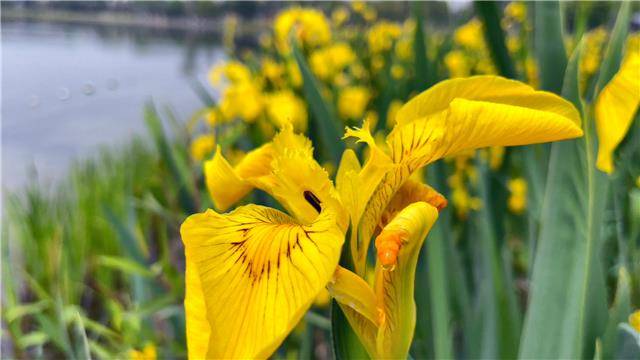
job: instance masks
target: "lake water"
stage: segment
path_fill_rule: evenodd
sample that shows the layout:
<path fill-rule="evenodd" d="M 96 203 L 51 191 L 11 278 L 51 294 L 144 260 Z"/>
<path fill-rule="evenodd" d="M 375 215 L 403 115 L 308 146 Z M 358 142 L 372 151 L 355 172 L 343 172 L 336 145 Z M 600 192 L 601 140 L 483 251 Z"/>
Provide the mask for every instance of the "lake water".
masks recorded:
<path fill-rule="evenodd" d="M 3 21 L 1 42 L 2 76 L 1 83 L 2 115 L 2 188 L 13 190 L 27 183 L 31 168 L 35 166 L 39 180 L 50 182 L 63 176 L 73 158 L 89 156 L 101 144 L 122 144 L 135 133 L 146 132 L 142 115 L 144 104 L 151 99 L 160 107 L 171 106 L 179 118 L 184 119 L 204 105 L 190 86 L 193 77 L 206 82 L 206 74 L 210 66 L 224 58 L 219 37 L 212 34 L 207 36 L 152 30 L 143 31 L 130 29 Z"/>

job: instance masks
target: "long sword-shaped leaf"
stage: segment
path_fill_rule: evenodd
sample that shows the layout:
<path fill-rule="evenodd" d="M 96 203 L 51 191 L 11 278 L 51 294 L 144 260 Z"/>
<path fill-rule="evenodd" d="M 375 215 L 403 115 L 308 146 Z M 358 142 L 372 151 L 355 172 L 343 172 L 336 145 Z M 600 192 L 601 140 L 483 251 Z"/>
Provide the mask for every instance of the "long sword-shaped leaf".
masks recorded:
<path fill-rule="evenodd" d="M 611 35 L 607 49 L 600 68 L 596 91 L 600 91 L 611 79 L 618 70 L 622 59 L 624 43 L 629 29 L 630 21 L 630 1 L 626 1 L 622 2 L 617 16 L 615 25 Z"/>
<path fill-rule="evenodd" d="M 562 91 L 562 83 L 567 63 L 566 55 L 562 31 L 562 16 L 559 2 L 555 1 L 542 1 L 538 2 L 533 2 L 530 6 L 534 8 L 534 48 L 540 79 L 540 88 L 558 94 Z"/>
<path fill-rule="evenodd" d="M 198 211 L 194 194 L 195 192 L 193 182 L 190 176 L 188 168 L 183 159 L 179 157 L 171 146 L 166 136 L 159 116 L 154 106 L 150 103 L 145 108 L 144 118 L 149 131 L 161 156 L 162 161 L 166 164 L 178 187 L 178 191 L 181 204 L 185 213 L 193 213 Z"/>
<path fill-rule="evenodd" d="M 302 53 L 298 47 L 294 46 L 293 53 L 303 78 L 303 90 L 312 114 L 311 118 L 313 122 L 312 127 L 317 130 L 320 136 L 317 138 L 322 146 L 321 154 L 328 158 L 323 159 L 332 161 L 334 164 L 338 164 L 344 148 L 344 143 L 340 141 L 341 133 L 338 129 L 339 122 L 336 116 L 333 107 L 324 100 L 321 94 L 318 83 L 308 66 L 306 61 Z"/>
<path fill-rule="evenodd" d="M 516 78 L 517 74 L 512 60 L 508 52 L 505 40 L 505 33 L 501 27 L 502 12 L 497 1 L 474 1 L 476 11 L 483 22 L 485 38 L 493 60 L 500 74 L 509 78 Z"/>
<path fill-rule="evenodd" d="M 606 312 L 606 291 L 598 257 L 601 245 L 600 229 L 603 218 L 604 203 L 606 198 L 607 178 L 595 169 L 595 158 L 593 121 L 585 119 L 585 137 L 574 140 L 559 142 L 552 145 L 546 191 L 543 203 L 541 227 L 532 276 L 530 300 L 521 342 L 520 358 L 589 358 L 593 356 L 596 337 L 603 331 L 605 321 L 602 317 Z M 578 109 L 582 109 L 578 86 L 578 67 L 582 46 L 582 42 L 570 59 L 564 81 L 563 96 L 573 102 Z"/>
<path fill-rule="evenodd" d="M 416 1 L 413 5 L 413 9 L 415 13 L 416 28 L 415 29 L 413 47 L 415 63 L 415 71 L 416 77 L 415 79 L 414 90 L 418 92 L 425 90 L 434 84 L 435 81 L 431 75 L 431 68 L 427 57 L 426 42 L 424 31 L 424 25 L 422 19 L 422 15 L 420 11 L 422 3 Z"/>

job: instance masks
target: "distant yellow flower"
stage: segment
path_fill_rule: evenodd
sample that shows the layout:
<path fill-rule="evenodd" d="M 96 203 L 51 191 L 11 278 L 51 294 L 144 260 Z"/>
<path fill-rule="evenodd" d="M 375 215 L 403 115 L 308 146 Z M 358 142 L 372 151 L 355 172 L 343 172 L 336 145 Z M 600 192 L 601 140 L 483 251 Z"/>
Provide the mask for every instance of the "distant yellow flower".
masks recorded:
<path fill-rule="evenodd" d="M 462 26 L 457 29 L 454 34 L 454 41 L 459 45 L 466 47 L 470 49 L 478 50 L 486 48 L 485 41 L 483 35 L 483 28 L 482 24 L 478 19 L 474 18 Z"/>
<path fill-rule="evenodd" d="M 334 26 L 338 27 L 348 20 L 349 16 L 349 12 L 347 8 L 343 6 L 341 6 L 337 8 L 332 12 L 332 19 Z"/>
<path fill-rule="evenodd" d="M 140 351 L 134 349 L 130 350 L 128 356 L 130 360 L 157 360 L 157 354 L 156 347 L 152 344 L 148 344 Z"/>
<path fill-rule="evenodd" d="M 215 137 L 210 134 L 206 134 L 198 137 L 191 142 L 190 149 L 190 153 L 192 158 L 197 161 L 201 161 L 215 149 L 215 143 L 216 145 Z"/>
<path fill-rule="evenodd" d="M 218 110 L 214 108 L 206 112 L 205 116 L 205 120 L 209 126 L 213 127 L 217 124 L 219 119 Z"/>
<path fill-rule="evenodd" d="M 358 13 L 362 13 L 366 9 L 366 5 L 364 1 L 356 0 L 358 1 L 352 1 L 351 4 L 353 10 Z"/>
<path fill-rule="evenodd" d="M 239 118 L 247 122 L 251 122 L 255 121 L 262 111 L 263 107 L 263 100 L 262 93 L 255 83 L 248 82 L 244 82 L 228 86 L 223 92 L 220 102 L 219 108 L 224 118 L 229 119 Z"/>
<path fill-rule="evenodd" d="M 368 40 L 370 51 L 373 53 L 377 53 L 387 51 L 391 49 L 395 41 L 401 35 L 401 28 L 399 24 L 387 21 L 380 21 L 371 27 L 368 33 Z"/>
<path fill-rule="evenodd" d="M 280 84 L 280 83 L 285 72 L 285 69 L 283 65 L 270 58 L 266 58 L 262 60 L 262 72 L 265 77 L 270 81 L 275 84 Z"/>
<path fill-rule="evenodd" d="M 463 77 L 468 76 L 470 72 L 466 57 L 461 51 L 457 50 L 453 50 L 446 55 L 444 61 L 447 68 L 449 72 L 450 78 Z"/>
<path fill-rule="evenodd" d="M 370 7 L 366 9 L 363 14 L 363 18 L 368 22 L 372 22 L 376 20 L 377 16 L 377 13 L 375 9 Z"/>
<path fill-rule="evenodd" d="M 401 65 L 397 64 L 393 64 L 391 68 L 391 72 L 392 78 L 397 80 L 403 78 L 405 74 L 405 70 L 404 69 Z"/>
<path fill-rule="evenodd" d="M 236 61 L 231 61 L 213 67 L 208 74 L 210 83 L 214 86 L 220 85 L 223 78 L 232 83 L 250 82 L 252 78 L 250 69 L 240 62 Z"/>
<path fill-rule="evenodd" d="M 307 127 L 307 116 L 308 118 L 305 102 L 290 91 L 281 91 L 268 95 L 266 98 L 268 116 L 275 125 L 279 128 L 283 127 L 288 123 L 292 124 L 297 131 L 304 132 Z"/>
<path fill-rule="evenodd" d="M 321 49 L 316 50 L 311 54 L 310 61 L 310 65 L 312 70 L 317 77 L 323 80 L 327 80 L 345 69 L 349 65 L 353 63 L 356 59 L 355 53 L 347 43 L 336 43 Z"/>
<path fill-rule="evenodd" d="M 582 77 L 583 78 L 587 79 L 597 72 L 601 63 L 603 47 L 608 36 L 608 31 L 603 27 L 599 27 L 590 31 L 584 36 L 585 42 L 583 53 L 580 62 L 579 66 Z"/>
<path fill-rule="evenodd" d="M 527 12 L 526 6 L 524 2 L 516 1 L 511 1 L 505 8 L 504 12 L 506 16 L 520 23 L 524 22 L 526 20 Z"/>
<path fill-rule="evenodd" d="M 636 310 L 629 316 L 628 321 L 631 326 L 638 332 L 640 332 L 640 310 Z"/>
<path fill-rule="evenodd" d="M 362 118 L 371 97 L 370 91 L 366 87 L 360 86 L 354 86 L 341 89 L 338 100 L 338 109 L 341 117 L 347 119 L 360 119 Z"/>
<path fill-rule="evenodd" d="M 527 204 L 527 182 L 522 178 L 515 178 L 509 180 L 507 185 L 510 192 L 510 195 L 508 199 L 508 206 L 509 210 L 516 214 L 522 214 L 526 208 Z"/>
<path fill-rule="evenodd" d="M 310 8 L 291 7 L 278 14 L 274 22 L 274 30 L 276 42 L 280 52 L 289 53 L 289 36 L 292 35 L 305 46 L 312 48 L 323 45 L 329 42 L 331 37 L 331 30 L 328 22 L 322 11 Z"/>
<path fill-rule="evenodd" d="M 640 41 L 635 41 L 633 35 L 627 45 L 626 53 L 619 70 L 599 94 L 595 103 L 596 129 L 598 137 L 598 152 L 596 164 L 597 168 L 608 173 L 612 173 L 614 169 L 613 153 L 622 141 L 629 130 L 640 105 Z"/>
<path fill-rule="evenodd" d="M 413 41 L 409 38 L 402 38 L 396 42 L 395 51 L 396 56 L 401 60 L 405 61 L 410 60 L 413 56 Z"/>

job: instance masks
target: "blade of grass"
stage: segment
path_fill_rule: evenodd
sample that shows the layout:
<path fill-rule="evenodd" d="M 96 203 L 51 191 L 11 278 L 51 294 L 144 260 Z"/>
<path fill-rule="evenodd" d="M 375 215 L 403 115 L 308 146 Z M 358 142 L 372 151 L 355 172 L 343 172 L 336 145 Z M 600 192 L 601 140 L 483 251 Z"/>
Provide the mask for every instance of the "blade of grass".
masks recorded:
<path fill-rule="evenodd" d="M 303 77 L 303 90 L 311 111 L 312 115 L 311 119 L 314 123 L 314 127 L 318 132 L 318 139 L 322 147 L 322 152 L 326 158 L 324 160 L 332 161 L 334 164 L 338 164 L 344 148 L 344 143 L 340 140 L 342 132 L 337 129 L 340 123 L 336 116 L 333 107 L 323 99 L 318 82 L 309 68 L 305 59 L 301 51 L 297 46 L 293 46 L 293 54 Z"/>
<path fill-rule="evenodd" d="M 502 76 L 515 79 L 517 75 L 513 61 L 510 56 L 505 41 L 505 33 L 501 27 L 502 11 L 498 2 L 494 1 L 474 1 L 474 6 L 476 11 L 483 23 L 484 33 L 485 39 L 490 51 L 491 57 L 498 71 Z"/>
<path fill-rule="evenodd" d="M 562 17 L 560 5 L 558 1 L 541 1 L 530 3 L 534 10 L 534 50 L 539 72 L 540 84 L 541 89 L 560 94 L 562 87 L 563 78 L 567 64 L 566 51 L 565 52 L 562 24 Z"/>

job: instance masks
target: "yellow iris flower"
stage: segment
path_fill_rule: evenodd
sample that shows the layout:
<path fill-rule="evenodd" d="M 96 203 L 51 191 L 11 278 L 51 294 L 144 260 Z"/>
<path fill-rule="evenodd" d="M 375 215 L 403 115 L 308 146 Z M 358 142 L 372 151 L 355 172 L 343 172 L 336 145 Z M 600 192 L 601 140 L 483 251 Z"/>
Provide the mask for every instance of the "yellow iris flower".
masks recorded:
<path fill-rule="evenodd" d="M 599 94 L 595 103 L 596 128 L 599 144 L 596 164 L 597 168 L 607 173 L 612 173 L 614 169 L 613 154 L 618 145 L 622 142 L 630 127 L 640 105 L 640 42 L 638 38 L 632 37 L 628 43 L 626 53 L 619 70 Z"/>
<path fill-rule="evenodd" d="M 218 150 L 213 159 L 205 163 L 205 174 L 211 197 L 219 211 L 225 211 L 256 187 L 272 195 L 289 213 L 257 205 L 245 205 L 225 215 L 212 210 L 190 216 L 181 227 L 187 263 L 185 303 L 189 357 L 194 358 L 264 358 L 270 356 L 300 320 L 322 289 L 327 287 L 344 311 L 350 324 L 371 356 L 375 358 L 406 358 L 415 328 L 414 277 L 419 251 L 446 200 L 430 187 L 409 177 L 420 168 L 443 157 L 482 147 L 520 145 L 574 138 L 582 135 L 579 114 L 570 103 L 553 94 L 536 90 L 519 82 L 492 76 L 481 76 L 442 82 L 412 99 L 397 112 L 395 127 L 386 139 L 387 147 L 375 143 L 366 123 L 361 129 L 348 129 L 346 135 L 369 145 L 369 157 L 362 166 L 352 150 L 345 150 L 336 176 L 335 187 L 322 167 L 313 159 L 310 141 L 287 126 L 270 142 L 251 152 L 236 167 L 231 167 Z M 356 273 L 338 266 L 341 249 L 350 225 L 351 230 L 350 246 Z M 365 280 L 367 272 L 366 252 L 373 237 L 377 253 L 373 286 Z"/>

